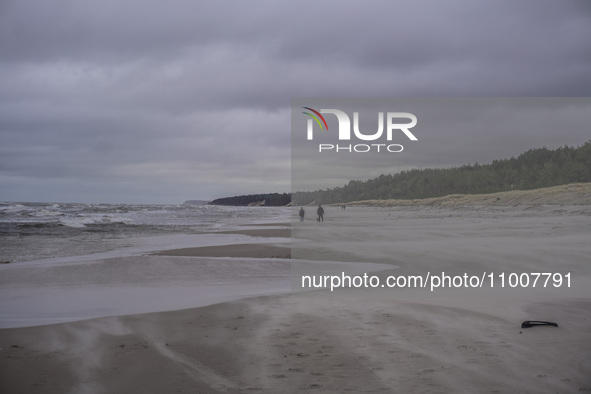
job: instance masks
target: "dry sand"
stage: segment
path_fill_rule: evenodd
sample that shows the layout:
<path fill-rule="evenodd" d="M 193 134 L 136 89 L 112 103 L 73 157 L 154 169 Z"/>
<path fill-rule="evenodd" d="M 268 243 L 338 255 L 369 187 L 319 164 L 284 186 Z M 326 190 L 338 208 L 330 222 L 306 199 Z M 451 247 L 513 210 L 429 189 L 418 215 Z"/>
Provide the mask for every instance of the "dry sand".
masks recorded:
<path fill-rule="evenodd" d="M 45 326 L 0 330 L 0 392 L 5 393 L 316 393 L 552 393 L 591 392 L 591 268 L 589 264 L 591 229 L 591 208 L 578 206 L 551 208 L 475 208 L 465 210 L 349 207 L 345 212 L 328 207 L 324 223 L 294 223 L 292 230 L 300 242 L 294 250 L 313 250 L 318 258 L 347 261 L 370 261 L 391 264 L 394 269 L 382 274 L 422 274 L 425 270 L 475 273 L 487 270 L 526 272 L 534 270 L 572 272 L 573 288 L 514 291 L 493 289 L 471 289 L 433 294 L 422 289 L 389 289 L 377 291 L 346 289 L 261 297 L 185 310 L 105 318 Z M 186 249 L 178 252 L 162 252 L 168 256 L 226 256 L 252 253 L 257 248 L 258 257 L 277 257 L 278 249 L 260 244 Z M 519 328 L 523 320 L 554 320 L 560 327 Z"/>

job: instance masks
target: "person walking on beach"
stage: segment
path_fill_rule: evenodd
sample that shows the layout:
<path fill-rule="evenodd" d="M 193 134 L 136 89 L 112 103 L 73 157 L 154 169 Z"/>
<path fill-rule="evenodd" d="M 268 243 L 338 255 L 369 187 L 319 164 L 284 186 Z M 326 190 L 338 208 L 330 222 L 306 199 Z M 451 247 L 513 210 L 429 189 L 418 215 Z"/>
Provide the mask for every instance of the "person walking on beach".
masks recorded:
<path fill-rule="evenodd" d="M 319 204 L 317 211 L 318 218 L 317 219 L 318 222 L 323 222 L 324 211 L 323 207 Z"/>
<path fill-rule="evenodd" d="M 302 206 L 299 212 L 300 222 L 303 222 L 304 220 L 305 212 L 303 208 Z"/>

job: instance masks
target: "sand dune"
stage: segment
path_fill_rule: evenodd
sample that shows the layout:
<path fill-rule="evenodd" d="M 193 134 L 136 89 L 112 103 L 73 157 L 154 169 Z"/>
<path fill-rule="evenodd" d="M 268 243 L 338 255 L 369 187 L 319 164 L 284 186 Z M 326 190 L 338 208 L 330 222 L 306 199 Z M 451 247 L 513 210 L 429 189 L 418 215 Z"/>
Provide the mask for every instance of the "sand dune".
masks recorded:
<path fill-rule="evenodd" d="M 379 206 L 383 207 L 404 206 L 432 206 L 452 208 L 452 207 L 471 206 L 508 206 L 531 205 L 591 205 L 591 183 L 577 183 L 567 185 L 531 190 L 518 190 L 486 194 L 457 194 L 434 198 L 406 200 L 396 199 L 355 201 L 346 203 L 350 206 Z"/>

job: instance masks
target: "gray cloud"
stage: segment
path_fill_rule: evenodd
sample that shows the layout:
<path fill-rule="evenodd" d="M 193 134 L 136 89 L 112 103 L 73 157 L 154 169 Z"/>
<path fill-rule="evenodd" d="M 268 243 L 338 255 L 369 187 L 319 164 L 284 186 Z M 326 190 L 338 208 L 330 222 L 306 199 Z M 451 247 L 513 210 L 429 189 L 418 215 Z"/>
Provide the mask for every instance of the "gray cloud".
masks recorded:
<path fill-rule="evenodd" d="M 1 2 L 0 9 L 0 200 L 22 200 L 176 202 L 184 199 L 209 198 L 235 194 L 290 190 L 290 102 L 292 97 L 588 96 L 591 91 L 591 43 L 591 12 L 586 1 L 499 1 L 482 4 L 465 0 L 396 2 L 376 1 L 361 3 L 353 1 L 279 3 L 274 1 L 240 2 L 209 1 L 39 2 L 23 0 Z M 465 147 L 443 149 L 391 167 L 447 165 L 506 156 L 507 140 L 479 134 L 464 142 Z"/>

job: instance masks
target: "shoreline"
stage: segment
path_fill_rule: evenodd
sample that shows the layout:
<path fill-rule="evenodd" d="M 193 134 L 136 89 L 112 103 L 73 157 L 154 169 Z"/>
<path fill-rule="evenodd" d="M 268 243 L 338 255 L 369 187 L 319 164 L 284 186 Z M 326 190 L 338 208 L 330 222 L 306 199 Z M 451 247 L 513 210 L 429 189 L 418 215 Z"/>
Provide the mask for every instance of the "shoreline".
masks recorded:
<path fill-rule="evenodd" d="M 271 244 L 261 243 L 250 244 L 236 244 L 216 246 L 207 246 L 166 250 L 148 254 L 154 256 L 198 257 L 219 257 L 242 258 L 260 258 L 287 259 L 291 259 L 291 248 L 283 246 L 276 246 Z"/>
<path fill-rule="evenodd" d="M 142 238 L 132 249 L 92 255 L 58 258 L 3 265 L 0 280 L 0 328 L 26 327 L 84 320 L 102 317 L 175 310 L 197 307 L 262 295 L 282 294 L 290 291 L 289 272 L 290 238 L 284 238 L 289 229 L 278 227 L 270 230 L 265 228 Z M 186 248 L 182 245 L 203 245 Z"/>
<path fill-rule="evenodd" d="M 280 242 L 276 244 L 269 242 L 262 243 L 235 243 L 224 245 L 204 246 L 177 248 L 149 253 L 147 255 L 158 256 L 197 257 L 218 257 L 241 258 L 260 258 L 291 259 L 291 246 L 284 246 L 286 242 Z M 220 231 L 213 231 L 206 234 L 237 235 L 245 235 L 250 237 L 263 238 L 273 242 L 273 238 L 291 238 L 291 229 L 289 223 L 277 223 L 275 224 L 260 224 L 257 226 L 276 226 L 282 228 L 260 229 L 240 229 Z"/>
<path fill-rule="evenodd" d="M 363 209 L 329 212 L 324 223 L 294 223 L 290 230 L 305 250 L 319 251 L 321 260 L 359 261 L 350 265 L 366 271 L 366 261 L 380 261 L 401 268 L 389 273 L 406 274 L 466 271 L 475 273 L 483 270 L 566 271 L 573 273 L 573 290 L 516 291 L 495 289 L 467 289 L 462 292 L 430 293 L 424 289 L 341 289 L 266 295 L 255 294 L 199 307 L 106 317 L 43 326 L 0 329 L 0 391 L 17 393 L 188 392 L 220 393 L 379 392 L 528 392 L 545 393 L 591 391 L 591 330 L 590 274 L 587 262 L 590 227 L 586 215 L 579 214 L 580 208 L 570 210 L 527 209 L 502 213 L 487 211 L 396 212 L 392 217 L 380 210 Z M 152 304 L 171 291 L 156 292 L 158 283 L 185 283 L 173 297 L 179 297 L 200 283 L 204 286 L 217 282 L 236 287 L 250 281 L 254 289 L 275 276 L 286 290 L 294 273 L 289 260 L 275 258 L 278 237 L 255 238 L 262 234 L 247 229 L 224 232 L 227 237 L 253 236 L 256 242 L 236 248 L 237 257 L 212 257 L 224 255 L 236 245 L 218 245 L 158 251 L 174 255 L 142 255 L 81 266 L 81 276 L 72 278 L 80 288 L 95 287 L 97 278 L 88 278 L 88 272 L 101 272 L 112 294 L 119 284 L 128 290 L 133 281 L 144 280 L 149 290 L 138 298 L 143 304 Z M 555 320 L 560 327 L 519 328 L 524 320 Z M 126 268 L 113 276 L 112 268 Z M 243 255 L 258 252 L 258 258 Z"/>

